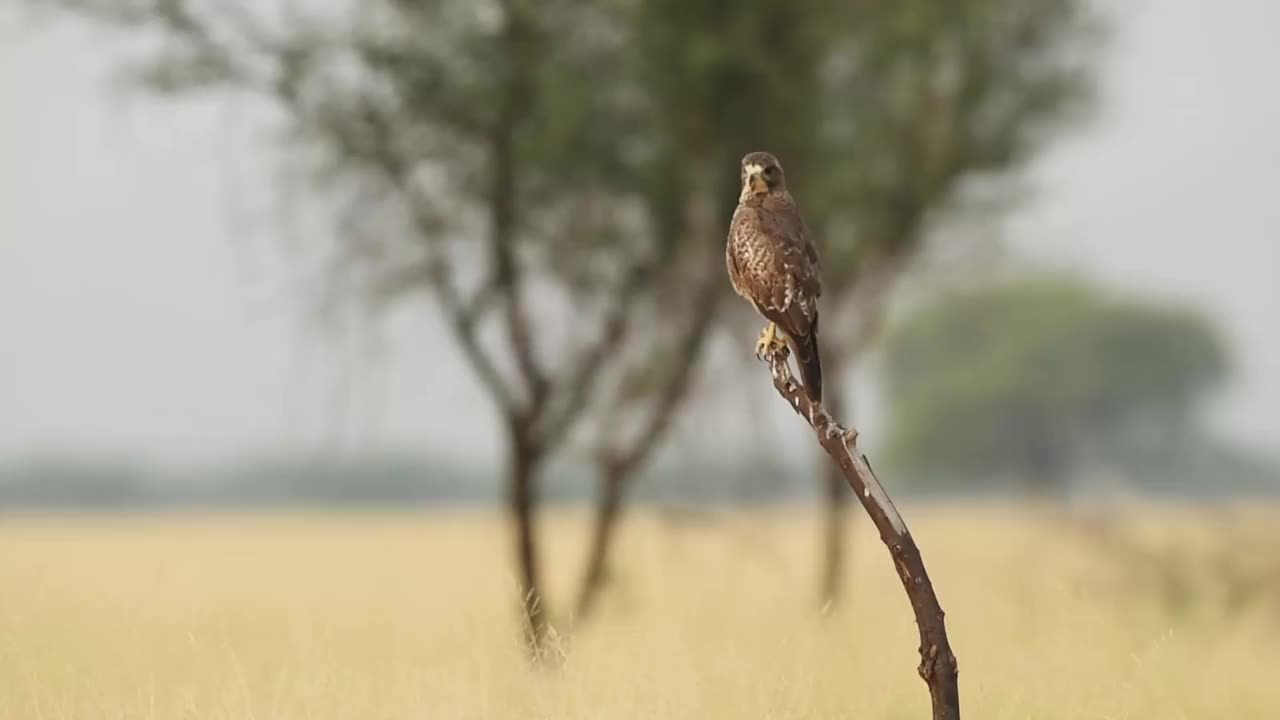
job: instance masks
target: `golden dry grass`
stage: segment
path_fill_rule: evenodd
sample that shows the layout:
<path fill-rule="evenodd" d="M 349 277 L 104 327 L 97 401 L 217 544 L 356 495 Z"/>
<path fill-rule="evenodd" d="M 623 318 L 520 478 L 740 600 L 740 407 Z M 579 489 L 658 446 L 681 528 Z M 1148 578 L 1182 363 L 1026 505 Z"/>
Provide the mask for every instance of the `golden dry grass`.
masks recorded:
<path fill-rule="evenodd" d="M 814 609 L 816 526 L 807 514 L 774 512 L 674 527 L 650 515 L 633 520 L 623 531 L 619 578 L 594 624 L 562 633 L 567 660 L 559 671 L 532 671 L 514 641 L 515 588 L 510 571 L 508 534 L 499 517 L 478 515 L 218 516 L 0 518 L 0 718 L 31 718 L 459 718 L 927 718 L 927 696 L 915 673 L 915 627 L 889 562 L 863 522 L 850 560 L 854 590 L 846 606 L 823 620 Z M 1177 603 L 1143 572 L 1080 537 L 1068 537 L 1044 514 L 1019 507 L 906 508 L 946 609 L 960 664 L 965 717 L 986 720 L 1037 718 L 1239 719 L 1280 717 L 1280 589 L 1233 601 L 1210 562 L 1173 569 L 1190 584 Z M 554 600 L 567 601 L 583 549 L 581 517 L 559 516 L 545 521 Z M 1198 543 L 1204 549 L 1225 541 L 1180 513 L 1144 513 L 1146 536 Z M 1272 543 L 1240 554 L 1280 553 L 1279 511 L 1242 514 L 1233 526 L 1254 528 Z"/>

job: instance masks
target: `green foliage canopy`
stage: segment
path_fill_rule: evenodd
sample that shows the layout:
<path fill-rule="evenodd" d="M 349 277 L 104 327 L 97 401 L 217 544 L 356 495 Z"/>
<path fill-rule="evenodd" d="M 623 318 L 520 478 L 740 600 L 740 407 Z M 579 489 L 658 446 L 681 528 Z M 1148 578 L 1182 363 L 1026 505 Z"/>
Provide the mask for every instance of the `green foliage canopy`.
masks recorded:
<path fill-rule="evenodd" d="M 891 334 L 886 352 L 886 388 L 894 416 L 890 436 L 890 458 L 913 475 L 975 480 L 1009 474 L 1043 489 L 1060 490 L 1084 460 L 1108 462 L 1144 438 L 1178 439 L 1192 431 L 1200 402 L 1227 373 L 1227 353 L 1215 329 L 1205 318 L 1184 309 L 1116 299 L 1086 285 L 1053 277 L 955 293 L 914 313 Z"/>

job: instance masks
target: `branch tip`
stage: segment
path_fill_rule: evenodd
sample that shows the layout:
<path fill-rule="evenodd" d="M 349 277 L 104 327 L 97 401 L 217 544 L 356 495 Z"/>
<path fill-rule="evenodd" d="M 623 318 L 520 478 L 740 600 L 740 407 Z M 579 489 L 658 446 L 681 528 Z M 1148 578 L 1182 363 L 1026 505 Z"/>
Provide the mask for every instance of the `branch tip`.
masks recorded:
<path fill-rule="evenodd" d="M 859 435 L 858 431 L 853 427 L 843 430 L 842 439 L 847 449 L 851 451 L 856 447 L 856 442 Z"/>

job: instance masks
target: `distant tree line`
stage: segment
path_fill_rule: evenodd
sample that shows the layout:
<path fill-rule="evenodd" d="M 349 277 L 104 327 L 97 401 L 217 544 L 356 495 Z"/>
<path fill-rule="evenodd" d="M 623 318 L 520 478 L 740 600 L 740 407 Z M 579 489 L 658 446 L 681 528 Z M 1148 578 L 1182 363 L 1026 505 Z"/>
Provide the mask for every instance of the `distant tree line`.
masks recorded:
<path fill-rule="evenodd" d="M 500 493 L 490 473 L 416 457 L 388 453 L 358 458 L 291 457 L 285 456 L 241 461 L 230 465 L 181 470 L 111 458 L 67 456 L 35 458 L 0 466 L 0 509 L 47 508 L 81 509 L 182 507 L 371 506 L 429 505 L 442 506 L 489 503 Z"/>
<path fill-rule="evenodd" d="M 490 468 L 437 461 L 418 455 L 388 452 L 352 457 L 328 457 L 309 455 L 281 455 L 195 469 L 173 470 L 157 465 L 108 457 L 54 456 L 14 461 L 0 466 L 0 510 L 190 508 L 303 508 L 308 507 L 406 509 L 494 506 L 503 500 L 503 488 Z M 813 500 L 816 489 L 804 467 L 765 467 L 745 462 L 735 465 L 700 463 L 664 464 L 651 469 L 636 490 L 636 500 L 662 505 L 737 506 Z M 544 496 L 548 503 L 588 504 L 595 499 L 595 486 L 589 464 L 554 468 Z"/>
<path fill-rule="evenodd" d="M 470 507 L 496 508 L 503 501 L 503 489 L 490 469 L 434 462 L 429 458 L 395 454 L 343 460 L 308 457 L 282 457 L 197 470 L 175 471 L 143 463 L 85 457 L 32 460 L 0 465 L 0 512 L 261 509 L 308 509 L 413 511 Z M 786 505 L 812 505 L 820 500 L 819 489 L 811 480 L 811 469 L 800 462 L 766 467 L 746 462 L 736 465 L 701 463 L 662 464 L 649 470 L 635 489 L 634 502 L 657 511 L 679 508 L 722 509 Z M 1280 469 L 1274 459 L 1203 439 L 1168 451 L 1128 459 L 1125 489 L 1156 496 L 1209 499 L 1280 493 Z M 971 476 L 946 480 L 938 475 L 904 477 L 893 489 L 896 496 L 908 498 L 1007 496 L 1017 489 Z M 544 498 L 549 504 L 588 505 L 596 499 L 590 466 L 557 468 Z M 1081 481 L 1081 493 L 1100 489 Z"/>

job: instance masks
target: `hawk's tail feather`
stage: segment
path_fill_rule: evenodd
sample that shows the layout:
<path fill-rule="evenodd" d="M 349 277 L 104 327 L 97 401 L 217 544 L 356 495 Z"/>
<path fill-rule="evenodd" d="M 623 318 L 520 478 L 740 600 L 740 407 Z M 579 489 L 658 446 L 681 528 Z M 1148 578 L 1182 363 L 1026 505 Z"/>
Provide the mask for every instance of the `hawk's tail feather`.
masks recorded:
<path fill-rule="evenodd" d="M 821 364 L 817 346 L 816 327 L 808 335 L 793 337 L 793 344 L 795 348 L 796 357 L 805 391 L 812 402 L 820 403 L 822 399 L 822 375 Z"/>

